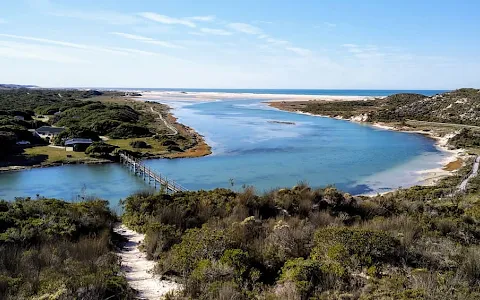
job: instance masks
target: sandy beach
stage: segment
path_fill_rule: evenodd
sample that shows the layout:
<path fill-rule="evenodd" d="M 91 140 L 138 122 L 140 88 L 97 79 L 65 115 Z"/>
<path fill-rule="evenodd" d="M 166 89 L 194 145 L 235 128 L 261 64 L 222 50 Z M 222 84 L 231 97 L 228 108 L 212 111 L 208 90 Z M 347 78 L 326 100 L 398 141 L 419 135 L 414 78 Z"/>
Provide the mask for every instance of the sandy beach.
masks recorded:
<path fill-rule="evenodd" d="M 172 91 L 150 92 L 137 91 L 143 95 L 137 98 L 159 101 L 207 101 L 230 100 L 237 100 L 264 99 L 273 102 L 308 101 L 341 101 L 364 100 L 371 100 L 377 98 L 381 98 L 383 97 L 363 96 L 348 96 L 326 95 L 303 95 L 281 94 L 266 94 L 244 93 L 232 93 L 210 92 L 182 92 Z"/>

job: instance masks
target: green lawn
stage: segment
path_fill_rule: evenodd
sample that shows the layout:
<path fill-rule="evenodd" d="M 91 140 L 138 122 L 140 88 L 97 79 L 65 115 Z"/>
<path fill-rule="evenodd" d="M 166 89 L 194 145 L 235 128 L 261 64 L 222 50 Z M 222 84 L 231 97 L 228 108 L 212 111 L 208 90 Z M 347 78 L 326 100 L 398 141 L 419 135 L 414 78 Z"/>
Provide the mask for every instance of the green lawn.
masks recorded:
<path fill-rule="evenodd" d="M 48 156 L 46 160 L 42 162 L 42 164 L 57 163 L 65 163 L 78 162 L 88 160 L 94 160 L 86 155 L 84 152 L 65 151 L 65 149 L 55 148 L 47 146 L 39 146 L 25 149 L 25 155 L 32 157 L 44 155 Z"/>

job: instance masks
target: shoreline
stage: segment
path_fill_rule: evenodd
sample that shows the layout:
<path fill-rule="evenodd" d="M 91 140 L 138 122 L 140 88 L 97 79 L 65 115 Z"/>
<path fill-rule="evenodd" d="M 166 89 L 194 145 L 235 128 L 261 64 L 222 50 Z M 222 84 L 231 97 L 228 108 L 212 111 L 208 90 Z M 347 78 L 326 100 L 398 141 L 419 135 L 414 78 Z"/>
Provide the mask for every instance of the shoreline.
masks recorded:
<path fill-rule="evenodd" d="M 193 92 L 159 91 L 146 91 L 141 92 L 141 96 L 135 96 L 134 98 L 141 99 L 147 98 L 154 101 L 188 101 L 192 102 L 199 101 L 235 100 L 244 100 L 263 99 L 272 102 L 284 102 L 307 101 L 333 101 L 372 100 L 387 97 L 385 96 L 361 96 L 347 95 L 343 96 L 337 95 L 315 95 L 293 94 L 266 94 L 244 93 L 212 92 Z"/>
<path fill-rule="evenodd" d="M 194 145 L 183 152 L 177 152 L 162 154 L 152 154 L 146 153 L 142 155 L 141 159 L 169 159 L 192 158 L 203 157 L 212 154 L 211 147 L 206 142 L 203 136 L 197 132 L 192 128 L 177 122 L 177 118 L 173 114 L 169 112 L 167 116 L 168 121 L 177 129 L 189 135 L 195 140 Z M 85 158 L 85 159 L 68 162 L 55 162 L 40 164 L 29 165 L 25 166 L 19 165 L 13 165 L 0 167 L 0 174 L 5 173 L 12 172 L 25 171 L 34 169 L 58 167 L 66 165 L 92 165 L 113 164 L 118 163 L 118 161 L 106 159 Z M 129 100 L 146 102 L 149 100 L 143 99 L 138 99 L 141 97 L 132 97 L 130 96 L 123 99 Z M 171 107 L 167 105 L 171 111 Z"/>
<path fill-rule="evenodd" d="M 398 128 L 389 124 L 376 122 L 374 123 L 365 122 L 363 118 L 355 117 L 348 119 L 340 117 L 334 117 L 326 115 L 318 115 L 297 110 L 282 109 L 278 102 L 280 101 L 265 101 L 264 103 L 268 106 L 282 111 L 318 117 L 328 118 L 347 121 L 358 124 L 370 126 L 377 129 L 416 134 L 420 134 L 435 141 L 434 146 L 440 151 L 444 153 L 449 153 L 448 157 L 439 162 L 442 166 L 436 168 L 421 170 L 416 172 L 419 176 L 418 180 L 416 185 L 423 186 L 434 186 L 442 179 L 452 175 L 460 169 L 463 165 L 463 160 L 462 158 L 466 153 L 465 149 L 450 149 L 448 146 L 448 140 L 454 135 L 438 136 L 430 131 L 409 130 Z M 459 160 L 462 161 L 461 165 L 456 170 L 447 170 L 448 166 L 449 165 Z M 368 196 L 393 192 L 398 189 L 395 188 L 388 191 L 378 193 L 374 192 L 362 194 L 360 195 Z"/>

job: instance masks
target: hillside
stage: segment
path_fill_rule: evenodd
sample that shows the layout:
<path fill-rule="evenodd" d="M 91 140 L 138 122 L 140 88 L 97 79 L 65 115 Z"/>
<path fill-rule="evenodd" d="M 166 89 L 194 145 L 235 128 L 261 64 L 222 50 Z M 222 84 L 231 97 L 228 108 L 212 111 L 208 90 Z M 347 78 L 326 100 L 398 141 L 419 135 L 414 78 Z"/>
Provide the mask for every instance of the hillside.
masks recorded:
<path fill-rule="evenodd" d="M 416 97 L 399 97 L 403 100 L 398 106 L 394 107 L 383 108 L 372 115 L 373 120 L 382 120 L 386 121 L 393 120 L 409 119 L 425 121 L 474 125 L 480 125 L 480 90 L 476 89 L 461 89 L 429 97 L 419 95 Z M 381 106 L 390 106 L 394 103 L 393 99 L 398 98 L 399 95 L 393 95 L 380 101 Z M 384 100 L 386 104 L 382 103 Z"/>
<path fill-rule="evenodd" d="M 409 120 L 413 120 L 471 125 L 480 126 L 480 89 L 460 89 L 445 93 L 432 96 L 404 93 L 392 95 L 384 98 L 379 98 L 372 100 L 340 101 L 315 101 L 279 102 L 271 103 L 271 106 L 290 111 L 300 111 L 320 115 L 350 119 L 361 116 L 361 121 L 376 122 L 395 122 Z"/>

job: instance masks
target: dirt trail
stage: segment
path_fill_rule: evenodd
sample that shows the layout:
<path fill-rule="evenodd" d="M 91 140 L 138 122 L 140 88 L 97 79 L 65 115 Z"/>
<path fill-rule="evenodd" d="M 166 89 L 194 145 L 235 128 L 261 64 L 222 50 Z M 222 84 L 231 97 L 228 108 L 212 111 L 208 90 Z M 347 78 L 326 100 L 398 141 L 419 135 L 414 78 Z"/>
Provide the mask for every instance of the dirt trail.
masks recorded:
<path fill-rule="evenodd" d="M 473 178 L 477 176 L 479 168 L 480 162 L 480 156 L 477 156 L 473 166 L 472 171 L 468 177 L 462 181 L 462 182 L 459 187 L 459 191 L 461 192 L 465 192 L 467 189 L 467 185 L 469 181 Z"/>
<path fill-rule="evenodd" d="M 156 299 L 154 300 L 160 299 L 168 292 L 180 289 L 180 285 L 172 281 L 166 280 L 162 280 L 157 276 L 153 274 L 152 270 L 155 266 L 155 262 L 147 259 L 146 254 L 138 249 L 138 246 L 144 241 L 144 235 L 129 229 L 123 225 L 119 225 L 115 227 L 114 231 L 126 238 L 128 241 L 119 253 L 122 261 L 122 269 L 126 276 L 127 280 L 132 288 L 138 291 L 140 299 Z"/>
<path fill-rule="evenodd" d="M 151 111 L 154 113 L 158 114 L 160 120 L 163 121 L 163 122 L 168 129 L 172 131 L 172 133 L 166 135 L 177 135 L 178 133 L 177 129 L 173 126 L 167 122 L 168 121 L 164 119 L 160 112 L 156 111 L 153 107 L 150 107 Z"/>

